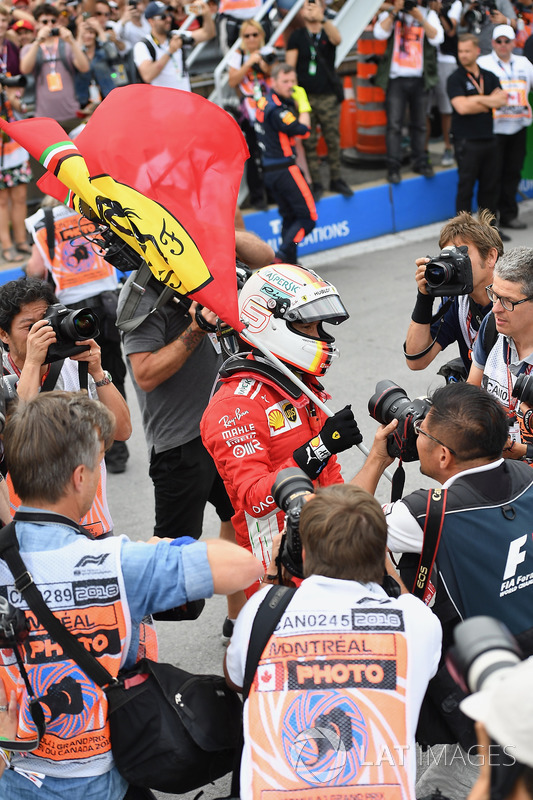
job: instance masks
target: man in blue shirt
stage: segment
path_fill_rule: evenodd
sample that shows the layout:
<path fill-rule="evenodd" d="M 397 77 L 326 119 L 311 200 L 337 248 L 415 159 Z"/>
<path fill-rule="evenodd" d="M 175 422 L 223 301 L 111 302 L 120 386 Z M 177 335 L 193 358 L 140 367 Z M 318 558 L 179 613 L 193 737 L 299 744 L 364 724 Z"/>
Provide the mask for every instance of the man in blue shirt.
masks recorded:
<path fill-rule="evenodd" d="M 439 242 L 440 249 L 451 246 L 467 246 L 472 267 L 474 288 L 470 294 L 451 298 L 448 307 L 444 308 L 447 298 L 443 297 L 438 311 L 445 311 L 438 319 L 433 316 L 433 303 L 435 298 L 428 293 L 425 274 L 429 257 L 417 258 L 416 265 L 417 298 L 407 333 L 404 351 L 408 367 L 412 370 L 423 370 L 433 361 L 439 352 L 454 342 L 458 343 L 460 356 L 467 376 L 471 366 L 471 352 L 478 335 L 480 324 L 493 305 L 488 301 L 485 287 L 490 284 L 497 259 L 503 255 L 503 244 L 498 230 L 493 226 L 494 217 L 488 210 L 481 210 L 476 218 L 465 210 L 445 224 L 441 231 Z"/>
<path fill-rule="evenodd" d="M 147 614 L 172 608 L 193 600 L 244 589 L 263 575 L 262 564 L 241 548 L 221 540 L 187 543 L 157 539 L 157 544 L 132 542 L 125 537 L 88 538 L 76 523 L 91 505 L 98 482 L 100 462 L 113 439 L 114 422 L 111 413 L 99 402 L 82 393 L 49 392 L 40 394 L 14 411 L 4 432 L 6 458 L 16 492 L 24 503 L 15 516 L 16 533 L 23 560 L 51 610 L 113 675 L 137 661 L 140 623 Z M 37 796 L 42 800 L 66 796 L 105 800 L 122 800 L 129 788 L 114 766 L 109 739 L 107 703 L 101 690 L 68 658 L 31 613 L 14 586 L 13 577 L 4 561 L 0 561 L 0 594 L 25 611 L 30 623 L 30 633 L 21 648 L 29 681 L 36 696 L 41 697 L 47 728 L 38 748 L 23 757 L 18 753 L 7 754 L 11 768 L 4 771 L 0 794 L 4 800 L 23 800 Z M 19 705 L 17 739 L 34 739 L 37 733 L 30 714 L 28 694 L 12 650 L 1 649 L 0 654 L 0 677 L 8 698 L 14 690 Z M 54 697 L 53 707 L 47 708 L 46 698 Z M 0 715 L 9 713 L 0 705 Z"/>

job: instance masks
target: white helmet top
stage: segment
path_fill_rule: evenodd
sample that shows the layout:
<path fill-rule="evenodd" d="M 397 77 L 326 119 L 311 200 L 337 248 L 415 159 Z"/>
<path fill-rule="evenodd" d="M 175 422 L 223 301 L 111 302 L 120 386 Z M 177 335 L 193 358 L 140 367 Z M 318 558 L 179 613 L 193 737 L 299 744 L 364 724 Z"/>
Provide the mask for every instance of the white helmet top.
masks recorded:
<path fill-rule="evenodd" d="M 323 331 L 322 322 L 339 324 L 349 317 L 337 291 L 333 285 L 322 279 L 313 271 L 289 264 L 275 264 L 256 271 L 245 284 L 239 296 L 239 309 L 240 319 L 246 326 L 240 334 L 241 338 L 250 345 L 255 346 L 247 334 L 252 334 L 271 352 L 286 364 L 316 376 L 323 376 L 332 362 L 340 354 L 334 344 L 335 338 Z M 299 330 L 299 324 L 318 323 L 318 337 L 309 331 Z"/>

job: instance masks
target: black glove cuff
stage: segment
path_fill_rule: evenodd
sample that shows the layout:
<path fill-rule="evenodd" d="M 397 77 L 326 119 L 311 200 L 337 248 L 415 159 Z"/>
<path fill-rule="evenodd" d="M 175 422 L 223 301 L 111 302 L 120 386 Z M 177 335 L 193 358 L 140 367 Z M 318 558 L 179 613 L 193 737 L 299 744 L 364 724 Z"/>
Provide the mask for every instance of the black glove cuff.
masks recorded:
<path fill-rule="evenodd" d="M 322 460 L 318 457 L 315 451 L 308 442 L 293 452 L 293 457 L 298 467 L 304 471 L 311 480 L 317 479 L 319 475 L 326 465 L 329 458 Z"/>
<path fill-rule="evenodd" d="M 418 291 L 415 306 L 411 316 L 412 321 L 419 324 L 431 324 L 432 320 L 433 297 L 429 295 L 425 295 Z"/>

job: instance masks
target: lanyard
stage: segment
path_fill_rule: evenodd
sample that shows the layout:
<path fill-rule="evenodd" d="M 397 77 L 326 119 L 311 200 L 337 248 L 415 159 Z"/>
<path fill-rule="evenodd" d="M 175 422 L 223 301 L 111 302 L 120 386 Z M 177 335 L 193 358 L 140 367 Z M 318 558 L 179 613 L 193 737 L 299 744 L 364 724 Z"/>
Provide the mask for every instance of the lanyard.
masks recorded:
<path fill-rule="evenodd" d="M 49 50 L 47 46 L 43 44 L 42 47 L 46 54 L 45 62 L 50 64 L 50 72 L 55 74 L 56 70 L 57 56 L 58 52 L 59 42 L 56 42 L 54 47 Z"/>
<path fill-rule="evenodd" d="M 482 74 L 480 71 L 479 83 L 473 74 L 467 71 L 467 75 L 476 89 L 479 95 L 484 95 L 484 79 Z"/>

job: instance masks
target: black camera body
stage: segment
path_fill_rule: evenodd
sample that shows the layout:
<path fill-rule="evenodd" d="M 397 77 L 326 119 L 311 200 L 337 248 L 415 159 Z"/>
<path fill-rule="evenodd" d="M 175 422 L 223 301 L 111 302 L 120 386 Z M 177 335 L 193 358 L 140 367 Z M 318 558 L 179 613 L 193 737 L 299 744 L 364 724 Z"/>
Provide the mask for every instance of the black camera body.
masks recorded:
<path fill-rule="evenodd" d="M 390 380 L 382 380 L 377 383 L 375 394 L 369 399 L 368 408 L 371 417 L 383 425 L 387 425 L 394 419 L 398 419 L 398 425 L 395 431 L 387 437 L 387 451 L 392 458 L 400 458 L 403 462 L 418 461 L 418 453 L 416 445 L 417 435 L 412 424 L 418 420 L 423 420 L 431 408 L 431 402 L 426 398 L 418 398 L 414 400 L 410 400 L 402 388 Z"/>
<path fill-rule="evenodd" d="M 302 546 L 299 531 L 300 513 L 306 501 L 306 497 L 314 492 L 313 484 L 309 477 L 300 469 L 295 467 L 290 467 L 280 471 L 272 487 L 272 495 L 278 507 L 286 513 L 286 528 L 282 540 L 278 557 L 281 564 L 290 574 L 298 578 L 303 578 Z"/>
<path fill-rule="evenodd" d="M 406 12 L 410 11 L 417 6 L 426 7 L 428 6 L 428 0 L 420 0 L 420 2 L 417 0 L 405 0 L 404 5 L 402 10 Z"/>
<path fill-rule="evenodd" d="M 27 82 L 26 76 L 21 74 L 19 75 L 12 76 L 4 73 L 0 73 L 0 84 L 2 87 L 11 88 L 9 87 L 21 88 L 25 87 Z"/>
<path fill-rule="evenodd" d="M 29 635 L 29 623 L 23 611 L 14 607 L 6 598 L 0 595 L 0 649 L 5 648 L 12 649 L 14 642 L 21 643 Z"/>
<path fill-rule="evenodd" d="M 512 391 L 512 396 L 518 398 L 519 402 L 527 404 L 530 408 L 523 413 L 523 425 L 527 433 L 533 436 L 533 375 L 521 374 L 518 377 Z M 521 412 L 517 415 L 521 417 Z"/>
<path fill-rule="evenodd" d="M 182 41 L 182 47 L 190 47 L 194 46 L 195 42 L 193 37 L 188 33 L 183 31 L 173 30 L 170 32 L 172 36 L 178 36 Z"/>
<path fill-rule="evenodd" d="M 428 294 L 432 296 L 454 296 L 470 294 L 474 287 L 471 261 L 468 255 L 468 247 L 464 245 L 458 247 L 452 246 L 444 247 L 438 257 L 432 258 L 426 265 L 425 276 Z"/>
<path fill-rule="evenodd" d="M 91 348 L 86 345 L 76 345 L 75 342 L 93 339 L 99 334 L 99 320 L 89 307 L 76 310 L 69 309 L 59 302 L 49 306 L 43 318 L 48 320 L 56 335 L 57 341 L 49 347 L 44 363 L 48 363 L 79 354 Z"/>
<path fill-rule="evenodd" d="M 50 32 L 50 35 L 53 36 L 59 36 L 60 32 L 60 31 L 59 27 L 53 27 Z"/>

